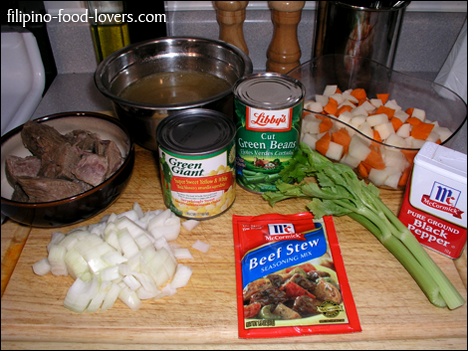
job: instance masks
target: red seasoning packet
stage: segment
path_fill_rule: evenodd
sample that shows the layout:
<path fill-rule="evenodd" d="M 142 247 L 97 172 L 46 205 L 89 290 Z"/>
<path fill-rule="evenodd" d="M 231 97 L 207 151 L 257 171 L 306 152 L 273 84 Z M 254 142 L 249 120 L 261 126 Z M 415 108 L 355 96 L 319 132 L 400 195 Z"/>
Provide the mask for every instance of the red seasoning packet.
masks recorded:
<path fill-rule="evenodd" d="M 233 215 L 233 226 L 235 250 L 237 302 L 238 308 L 238 329 L 240 338 L 268 338 L 320 334 L 333 334 L 357 332 L 361 331 L 359 320 L 345 270 L 332 217 L 324 217 L 319 220 L 313 219 L 313 215 L 308 212 L 291 215 L 269 214 L 257 216 L 241 216 Z"/>

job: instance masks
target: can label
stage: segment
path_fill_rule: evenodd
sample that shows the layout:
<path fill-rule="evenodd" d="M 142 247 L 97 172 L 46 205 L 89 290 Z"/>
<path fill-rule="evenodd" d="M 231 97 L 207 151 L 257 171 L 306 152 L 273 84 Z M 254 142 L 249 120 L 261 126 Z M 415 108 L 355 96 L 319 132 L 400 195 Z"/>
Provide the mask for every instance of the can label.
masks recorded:
<path fill-rule="evenodd" d="M 467 239 L 467 229 L 454 223 L 457 218 L 461 219 L 462 211 L 454 205 L 450 205 L 451 199 L 447 199 L 447 191 L 453 193 L 445 187 L 436 187 L 434 192 L 427 188 L 428 193 L 423 195 L 419 198 L 410 200 L 410 190 L 413 185 L 414 179 L 411 179 L 404 197 L 403 203 L 399 214 L 399 218 L 415 236 L 421 244 L 429 248 L 453 259 L 460 257 Z M 449 221 L 442 218 L 441 214 L 450 213 L 454 220 Z M 420 188 L 421 184 L 419 181 L 418 186 Z M 415 207 L 410 203 L 415 203 Z"/>
<path fill-rule="evenodd" d="M 237 155 L 236 159 L 237 177 L 239 184 L 248 190 L 261 193 L 267 191 L 276 191 L 275 182 L 280 178 L 279 173 L 290 160 L 299 143 L 302 110 L 303 106 L 302 101 L 293 107 L 277 110 L 270 110 L 250 107 L 235 99 Z"/>
<path fill-rule="evenodd" d="M 213 154 L 201 156 L 194 156 L 178 155 L 159 148 L 159 156 L 165 205 L 175 213 L 183 217 L 195 219 L 201 219 L 210 218 L 226 211 L 233 204 L 235 197 L 235 175 L 234 162 L 235 146 L 233 141 L 229 146 Z"/>
<path fill-rule="evenodd" d="M 466 156 L 455 151 L 432 143 L 426 143 L 416 156 L 414 165 L 399 214 L 399 218 L 415 236 L 421 244 L 429 248 L 453 259 L 460 257 L 467 239 L 467 223 L 466 219 L 467 203 L 466 179 L 451 173 L 457 168 L 452 166 L 466 165 Z M 448 165 L 442 162 L 451 162 L 456 159 L 456 164 Z M 458 172 L 459 175 L 464 172 Z"/>

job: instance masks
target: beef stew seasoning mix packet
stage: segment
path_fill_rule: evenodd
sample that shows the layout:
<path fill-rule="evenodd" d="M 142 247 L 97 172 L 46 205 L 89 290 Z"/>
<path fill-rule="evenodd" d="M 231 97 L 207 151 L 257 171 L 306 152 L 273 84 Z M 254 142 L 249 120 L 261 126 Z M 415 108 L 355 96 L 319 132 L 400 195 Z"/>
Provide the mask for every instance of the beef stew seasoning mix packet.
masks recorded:
<path fill-rule="evenodd" d="M 346 274 L 332 217 L 324 217 L 319 220 L 314 219 L 312 214 L 308 212 L 290 215 L 270 214 L 255 216 L 241 216 L 233 215 L 233 224 L 236 270 L 236 282 L 238 313 L 238 329 L 240 338 L 266 338 L 321 334 L 332 334 L 358 332 L 362 330 Z"/>

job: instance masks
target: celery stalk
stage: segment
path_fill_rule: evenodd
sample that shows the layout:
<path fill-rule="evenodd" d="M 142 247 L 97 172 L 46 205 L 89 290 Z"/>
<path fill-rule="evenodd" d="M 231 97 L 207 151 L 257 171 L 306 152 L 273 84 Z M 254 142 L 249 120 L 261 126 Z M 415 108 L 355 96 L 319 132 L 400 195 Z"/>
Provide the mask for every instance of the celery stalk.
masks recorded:
<path fill-rule="evenodd" d="M 452 310 L 466 303 L 463 298 L 413 235 L 406 227 L 380 199 L 378 188 L 359 179 L 351 168 L 345 165 L 332 162 L 317 152 L 312 150 L 305 144 L 301 143 L 289 165 L 280 172 L 281 180 L 276 183 L 278 191 L 264 193 L 263 196 L 273 207 L 276 202 L 293 198 L 307 198 L 312 200 L 307 206 L 317 219 L 327 215 L 341 216 L 346 214 L 357 221 L 374 234 L 381 243 L 393 254 L 408 271 L 432 304 L 438 307 L 447 307 Z M 307 177 L 315 177 L 316 182 L 302 182 Z"/>

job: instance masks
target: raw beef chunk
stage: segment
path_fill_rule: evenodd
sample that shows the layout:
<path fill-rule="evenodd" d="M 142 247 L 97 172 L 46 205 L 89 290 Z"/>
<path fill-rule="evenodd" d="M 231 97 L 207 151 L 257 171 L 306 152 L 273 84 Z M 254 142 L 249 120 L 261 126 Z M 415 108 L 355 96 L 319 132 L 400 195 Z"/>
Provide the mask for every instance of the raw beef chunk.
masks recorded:
<path fill-rule="evenodd" d="M 77 164 L 75 170 L 74 168 L 73 173 L 76 177 L 76 178 L 94 186 L 96 186 L 103 182 L 106 178 L 105 177 L 108 167 L 107 157 L 101 156 L 95 154 L 85 153 Z"/>
<path fill-rule="evenodd" d="M 30 156 L 23 158 L 16 156 L 11 155 L 7 157 L 5 162 L 6 168 L 5 168 L 7 180 L 12 187 L 15 187 L 18 177 L 33 177 L 37 176 L 41 167 L 41 161 L 38 157 Z"/>
<path fill-rule="evenodd" d="M 81 193 L 83 188 L 81 184 L 66 180 L 60 179 L 55 179 L 40 177 L 33 178 L 27 177 L 18 177 L 18 183 L 29 198 L 29 202 L 48 202 L 73 196 Z"/>
<path fill-rule="evenodd" d="M 83 130 L 74 130 L 64 135 L 61 134 L 53 127 L 33 121 L 29 121 L 24 124 L 21 134 L 23 144 L 34 155 L 23 158 L 15 156 L 8 156 L 5 162 L 6 174 L 9 183 L 14 189 L 12 200 L 23 202 L 50 202 L 77 195 L 98 185 L 114 174 L 123 163 L 123 159 L 117 144 L 110 140 L 102 140 L 98 134 Z"/>
<path fill-rule="evenodd" d="M 62 145 L 67 142 L 66 138 L 62 135 L 54 128 L 45 124 L 32 121 L 29 121 L 24 124 L 21 134 L 23 143 L 27 149 L 31 151 L 32 154 L 40 158 L 44 155 L 52 152 Z"/>

